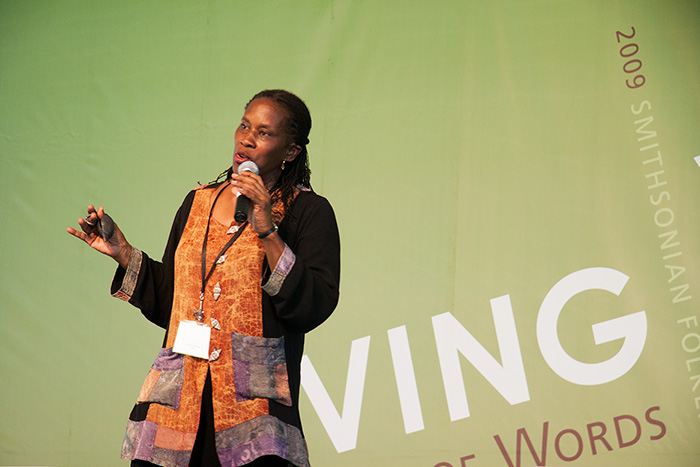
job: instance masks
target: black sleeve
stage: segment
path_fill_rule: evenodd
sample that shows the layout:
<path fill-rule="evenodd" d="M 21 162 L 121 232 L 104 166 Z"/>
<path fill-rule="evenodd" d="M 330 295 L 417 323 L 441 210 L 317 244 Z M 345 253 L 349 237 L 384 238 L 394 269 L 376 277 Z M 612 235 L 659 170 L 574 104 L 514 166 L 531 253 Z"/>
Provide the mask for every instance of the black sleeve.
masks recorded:
<path fill-rule="evenodd" d="M 336 307 L 339 296 L 340 266 L 340 239 L 336 220 L 332 207 L 326 199 L 315 194 L 302 192 L 290 209 L 290 213 L 280 226 L 279 234 L 295 255 L 295 262 L 284 280 L 278 293 L 271 297 L 277 318 L 288 327 L 303 333 L 310 331 L 327 319 Z"/>
<path fill-rule="evenodd" d="M 169 323 L 172 305 L 174 281 L 174 256 L 180 239 L 185 227 L 195 194 L 194 190 L 189 193 L 180 207 L 173 222 L 167 244 L 161 262 L 157 261 L 149 257 L 146 253 L 141 253 L 142 257 L 138 269 L 138 277 L 132 290 L 128 290 L 126 294 L 118 292 L 125 289 L 124 278 L 128 275 L 126 270 L 120 266 L 116 271 L 111 288 L 112 295 L 125 299 L 130 303 L 140 309 L 142 313 L 147 319 L 160 327 L 167 329 Z M 129 268 L 133 267 L 130 262 Z"/>

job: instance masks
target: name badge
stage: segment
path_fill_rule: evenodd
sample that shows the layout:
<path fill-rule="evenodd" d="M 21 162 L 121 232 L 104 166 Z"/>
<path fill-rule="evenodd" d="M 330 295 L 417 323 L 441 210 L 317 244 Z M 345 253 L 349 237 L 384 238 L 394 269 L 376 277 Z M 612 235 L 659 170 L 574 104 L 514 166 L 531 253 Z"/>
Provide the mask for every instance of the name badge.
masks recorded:
<path fill-rule="evenodd" d="M 179 325 L 175 340 L 173 347 L 173 352 L 205 359 L 209 359 L 209 350 L 211 330 L 210 326 L 198 324 L 196 321 L 181 321 Z"/>

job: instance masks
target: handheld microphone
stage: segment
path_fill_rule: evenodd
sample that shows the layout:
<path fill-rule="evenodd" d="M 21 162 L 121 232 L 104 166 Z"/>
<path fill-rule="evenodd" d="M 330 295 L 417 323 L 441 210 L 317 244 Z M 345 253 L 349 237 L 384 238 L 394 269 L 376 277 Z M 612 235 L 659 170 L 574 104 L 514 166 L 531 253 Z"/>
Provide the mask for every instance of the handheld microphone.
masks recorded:
<path fill-rule="evenodd" d="M 246 195 L 239 194 L 237 197 L 234 219 L 240 223 L 245 222 L 247 219 L 249 208 L 250 200 Z M 255 174 L 259 174 L 259 168 L 254 162 L 247 160 L 240 164 L 238 170 L 238 175 L 245 171 L 249 171 Z"/>

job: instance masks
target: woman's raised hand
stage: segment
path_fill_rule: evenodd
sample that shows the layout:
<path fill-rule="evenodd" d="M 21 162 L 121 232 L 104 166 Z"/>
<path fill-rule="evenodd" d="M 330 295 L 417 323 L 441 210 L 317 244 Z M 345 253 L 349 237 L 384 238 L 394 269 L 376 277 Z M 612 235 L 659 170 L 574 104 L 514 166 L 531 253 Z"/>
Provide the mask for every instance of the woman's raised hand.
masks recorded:
<path fill-rule="evenodd" d="M 101 220 L 105 217 L 103 206 L 97 209 L 92 205 L 88 205 L 88 214 L 83 218 L 77 219 L 81 230 L 77 230 L 71 227 L 67 227 L 67 232 L 77 238 L 82 240 L 95 250 L 100 252 L 115 259 L 122 267 L 126 268 L 132 251 L 132 247 L 126 240 L 123 234 L 116 224 L 114 224 L 114 234 L 107 240 L 103 239 L 98 230 L 98 219 Z"/>
<path fill-rule="evenodd" d="M 232 174 L 232 190 L 235 195 L 239 193 L 248 197 L 251 202 L 251 206 L 249 214 L 249 219 L 256 233 L 260 234 L 272 228 L 273 224 L 271 212 L 271 197 L 260 176 L 249 171 L 244 171 L 243 174 Z"/>

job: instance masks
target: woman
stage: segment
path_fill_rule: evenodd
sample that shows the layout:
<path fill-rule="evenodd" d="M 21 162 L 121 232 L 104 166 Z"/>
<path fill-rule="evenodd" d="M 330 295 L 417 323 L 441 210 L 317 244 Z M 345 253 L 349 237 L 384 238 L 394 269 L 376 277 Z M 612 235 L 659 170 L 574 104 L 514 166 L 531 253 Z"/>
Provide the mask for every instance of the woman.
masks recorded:
<path fill-rule="evenodd" d="M 88 215 L 79 221 L 80 231 L 68 227 L 68 232 L 120 263 L 112 284 L 112 294 L 140 308 L 145 317 L 166 330 L 164 344 L 149 373 L 128 422 L 121 457 L 132 460 L 132 465 L 203 466 L 242 466 L 310 465 L 299 416 L 298 402 L 304 335 L 327 319 L 337 305 L 340 267 L 339 237 L 333 210 L 327 201 L 310 190 L 307 146 L 311 120 L 307 106 L 295 95 L 281 89 L 258 92 L 248 104 L 236 132 L 233 162 L 223 183 L 215 183 L 190 191 L 176 215 L 161 263 L 130 245 L 118 227 L 107 242 L 98 233 L 98 225 L 105 216 L 103 208 L 88 207 Z M 249 198 L 248 221 L 238 223 L 234 218 L 237 196 Z M 247 160 L 256 164 L 260 173 L 237 170 Z"/>

